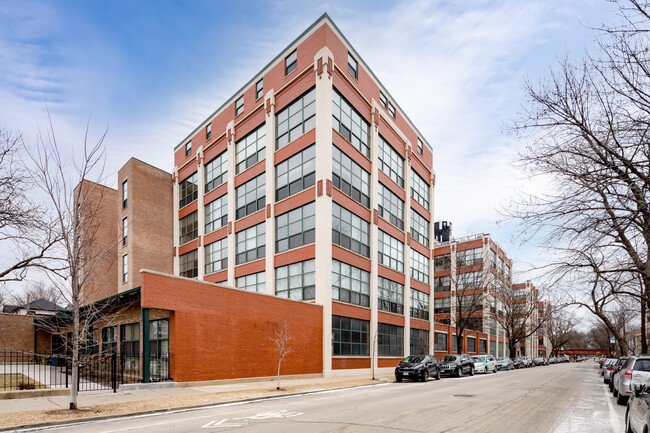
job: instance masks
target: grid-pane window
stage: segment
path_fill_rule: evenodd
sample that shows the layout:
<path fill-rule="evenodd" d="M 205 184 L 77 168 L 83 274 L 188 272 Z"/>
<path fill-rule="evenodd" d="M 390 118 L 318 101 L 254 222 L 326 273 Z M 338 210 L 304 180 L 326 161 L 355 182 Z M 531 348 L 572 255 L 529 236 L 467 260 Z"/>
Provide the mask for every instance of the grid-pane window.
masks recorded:
<path fill-rule="evenodd" d="M 496 357 L 497 355 L 497 342 L 495 341 L 490 341 L 490 354 Z M 501 345 L 503 343 L 499 343 L 499 353 L 503 354 L 502 348 Z"/>
<path fill-rule="evenodd" d="M 128 183 L 125 179 L 122 184 L 122 200 L 123 208 L 125 208 L 127 207 L 128 197 Z"/>
<path fill-rule="evenodd" d="M 236 265 L 265 257 L 266 235 L 264 222 L 261 223 L 241 231 L 236 234 Z"/>
<path fill-rule="evenodd" d="M 366 257 L 370 256 L 369 241 L 369 236 L 370 224 L 366 221 L 336 203 L 333 203 L 332 230 L 332 242 L 345 248 L 353 251 Z"/>
<path fill-rule="evenodd" d="M 458 342 L 457 337 L 454 333 L 452 336 L 452 353 L 458 353 Z"/>
<path fill-rule="evenodd" d="M 412 169 L 411 184 L 411 196 L 420 204 L 426 209 L 429 209 L 429 184 Z"/>
<path fill-rule="evenodd" d="M 396 117 L 396 111 L 394 106 L 389 102 L 388 103 L 388 110 L 391 116 L 394 118 Z"/>
<path fill-rule="evenodd" d="M 184 217 L 179 220 L 179 244 L 182 245 L 195 239 L 198 237 L 198 220 L 197 211 L 195 211 Z"/>
<path fill-rule="evenodd" d="M 276 219 L 277 228 L 276 235 L 276 251 L 277 253 L 315 242 L 315 201 L 305 205 L 280 215 Z"/>
<path fill-rule="evenodd" d="M 457 267 L 461 267 L 477 265 L 482 263 L 483 255 L 483 248 L 475 248 L 461 251 L 457 251 L 456 256 Z"/>
<path fill-rule="evenodd" d="M 294 140 L 315 127 L 315 89 L 313 88 L 305 94 L 294 101 L 287 107 L 277 113 L 276 120 L 276 149 L 281 149 Z"/>
<path fill-rule="evenodd" d="M 340 301 L 360 305 L 368 308 L 370 299 L 369 294 L 370 289 L 369 284 L 370 274 L 366 271 L 337 260 L 332 260 L 332 299 Z"/>
<path fill-rule="evenodd" d="M 101 346 L 103 354 L 111 354 L 116 353 L 117 349 L 117 330 L 116 326 L 110 326 L 102 328 L 102 346 Z"/>
<path fill-rule="evenodd" d="M 429 320 L 429 294 L 413 289 L 411 289 L 411 304 L 410 313 L 411 317 L 420 319 L 425 320 Z"/>
<path fill-rule="evenodd" d="M 276 296 L 297 300 L 310 300 L 315 298 L 315 259 L 304 261 L 276 268 Z"/>
<path fill-rule="evenodd" d="M 403 314 L 404 303 L 403 300 L 404 286 L 401 284 L 391 280 L 382 277 L 378 277 L 378 309 L 384 311 L 390 312 L 398 314 Z"/>
<path fill-rule="evenodd" d="M 366 207 L 370 208 L 370 197 L 369 199 L 370 189 L 369 184 L 370 174 L 348 156 L 342 152 L 335 146 L 333 146 L 333 162 L 332 169 L 333 185 L 352 198 Z"/>
<path fill-rule="evenodd" d="M 467 340 L 467 352 L 471 353 L 475 353 L 476 351 L 476 338 L 474 337 L 468 337 Z"/>
<path fill-rule="evenodd" d="M 179 266 L 180 276 L 191 278 L 194 278 L 198 276 L 198 253 L 196 249 L 191 252 L 184 254 L 179 257 Z"/>
<path fill-rule="evenodd" d="M 403 327 L 382 323 L 378 323 L 378 355 L 380 356 L 403 357 Z"/>
<path fill-rule="evenodd" d="M 123 220 L 122 229 L 123 241 L 123 245 L 127 245 L 128 237 L 128 223 L 127 218 L 124 218 Z"/>
<path fill-rule="evenodd" d="M 411 273 L 411 277 L 416 279 L 427 284 L 429 283 L 429 258 L 428 258 L 414 249 L 411 249 L 410 262 Z"/>
<path fill-rule="evenodd" d="M 479 342 L 479 353 L 483 353 L 481 354 L 487 353 L 487 340 L 483 339 L 480 339 Z"/>
<path fill-rule="evenodd" d="M 227 152 L 223 152 L 205 165 L 205 180 L 206 178 L 205 189 L 206 193 L 227 181 L 227 175 L 228 165 Z"/>
<path fill-rule="evenodd" d="M 434 301 L 434 314 L 448 314 L 450 313 L 451 299 L 448 297 L 444 298 L 435 298 Z"/>
<path fill-rule="evenodd" d="M 196 172 L 190 176 L 180 182 L 180 200 L 179 207 L 182 208 L 197 199 L 198 195 L 197 181 L 198 177 Z"/>
<path fill-rule="evenodd" d="M 428 247 L 429 245 L 429 222 L 423 217 L 413 209 L 411 207 L 411 235 L 413 239 L 424 245 Z"/>
<path fill-rule="evenodd" d="M 125 324 L 120 326 L 120 350 L 122 362 L 124 363 L 123 367 L 125 371 L 135 370 L 139 370 L 140 346 L 140 323 L 134 323 L 132 324 Z"/>
<path fill-rule="evenodd" d="M 451 277 L 449 276 L 441 276 L 439 277 L 434 277 L 434 292 L 438 293 L 443 292 L 449 292 L 451 289 Z"/>
<path fill-rule="evenodd" d="M 283 161 L 276 166 L 276 201 L 279 201 L 294 194 L 315 185 L 315 146 L 311 146 Z"/>
<path fill-rule="evenodd" d="M 403 213 L 404 203 L 400 198 L 387 188 L 383 184 L 379 183 L 378 192 L 379 197 L 378 210 L 379 215 L 401 230 L 404 229 Z"/>
<path fill-rule="evenodd" d="M 404 272 L 404 261 L 403 257 L 404 251 L 404 244 L 395 238 L 386 233 L 379 229 L 378 234 L 378 262 L 383 265 L 398 271 L 399 272 Z"/>
<path fill-rule="evenodd" d="M 243 113 L 244 109 L 244 97 L 243 95 L 236 101 L 235 108 L 235 115 L 237 116 L 242 113 Z"/>
<path fill-rule="evenodd" d="M 297 50 L 295 50 L 285 58 L 285 76 L 296 70 L 297 66 Z"/>
<path fill-rule="evenodd" d="M 122 258 L 122 282 L 125 283 L 128 281 L 128 255 L 123 255 Z"/>
<path fill-rule="evenodd" d="M 333 129 L 338 132 L 357 149 L 368 158 L 370 157 L 369 136 L 369 124 L 345 99 L 335 88 L 333 95 Z"/>
<path fill-rule="evenodd" d="M 226 237 L 220 240 L 209 244 L 205 246 L 205 274 L 211 273 L 225 269 L 228 267 L 228 242 Z"/>
<path fill-rule="evenodd" d="M 236 173 L 239 173 L 252 166 L 265 158 L 265 125 L 262 125 L 240 140 L 236 142 Z"/>
<path fill-rule="evenodd" d="M 332 354 L 335 356 L 369 356 L 369 321 L 332 315 Z"/>
<path fill-rule="evenodd" d="M 260 79 L 256 84 L 256 99 L 260 99 L 263 95 L 263 79 Z"/>
<path fill-rule="evenodd" d="M 358 63 L 354 57 L 349 53 L 348 54 L 348 72 L 356 79 L 358 79 Z"/>
<path fill-rule="evenodd" d="M 446 352 L 448 347 L 447 342 L 447 334 L 445 333 L 435 332 L 434 335 L 434 350 L 437 351 L 442 351 Z"/>
<path fill-rule="evenodd" d="M 379 138 L 379 168 L 390 178 L 396 183 L 403 188 L 404 186 L 404 160 L 394 148 L 380 135 Z"/>
<path fill-rule="evenodd" d="M 449 270 L 451 265 L 451 258 L 450 254 L 442 254 L 444 255 L 439 255 L 434 257 L 434 271 L 447 270 Z"/>
<path fill-rule="evenodd" d="M 266 196 L 265 173 L 262 174 L 245 183 L 236 189 L 237 202 L 236 217 L 238 219 L 264 208 Z"/>
<path fill-rule="evenodd" d="M 265 276 L 266 275 L 264 271 L 256 273 L 247 275 L 236 278 L 236 287 L 248 291 L 258 292 L 262 293 L 265 292 L 266 279 Z"/>
<path fill-rule="evenodd" d="M 205 205 L 205 233 L 209 233 L 226 225 L 228 216 L 228 205 L 227 194 L 224 195 L 213 201 Z"/>
<path fill-rule="evenodd" d="M 480 287 L 481 283 L 482 271 L 474 271 L 472 272 L 467 272 L 458 274 L 457 281 L 457 290 L 473 289 Z"/>
<path fill-rule="evenodd" d="M 429 354 L 429 331 L 419 329 L 415 328 L 410 328 L 410 355 L 424 355 Z"/>
<path fill-rule="evenodd" d="M 149 321 L 150 330 L 149 331 L 149 339 L 150 357 L 157 358 L 167 357 L 169 354 L 169 319 L 161 319 L 157 320 Z M 152 375 L 155 375 L 152 370 Z"/>

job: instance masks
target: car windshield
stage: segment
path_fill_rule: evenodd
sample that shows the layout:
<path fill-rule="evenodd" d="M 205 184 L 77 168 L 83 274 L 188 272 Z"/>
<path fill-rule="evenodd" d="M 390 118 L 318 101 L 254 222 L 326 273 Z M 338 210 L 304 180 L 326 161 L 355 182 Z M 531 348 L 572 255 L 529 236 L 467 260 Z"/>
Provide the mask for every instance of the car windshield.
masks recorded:
<path fill-rule="evenodd" d="M 457 356 L 451 355 L 447 355 L 441 360 L 444 362 L 452 362 L 457 360 Z"/>
<path fill-rule="evenodd" d="M 423 361 L 424 360 L 424 356 L 420 356 L 409 356 L 405 358 L 403 362 L 410 363 L 419 363 Z"/>
<path fill-rule="evenodd" d="M 485 356 L 473 356 L 472 359 L 476 362 L 484 362 L 485 360 Z"/>

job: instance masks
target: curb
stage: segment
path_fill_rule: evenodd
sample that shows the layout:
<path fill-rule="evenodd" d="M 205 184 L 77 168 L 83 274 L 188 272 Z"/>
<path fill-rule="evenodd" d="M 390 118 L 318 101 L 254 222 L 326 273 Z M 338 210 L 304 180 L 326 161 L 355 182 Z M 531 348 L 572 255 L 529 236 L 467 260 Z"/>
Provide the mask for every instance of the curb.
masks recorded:
<path fill-rule="evenodd" d="M 189 411 L 235 404 L 244 404 L 261 401 L 298 396 L 315 394 L 327 391 L 333 391 L 346 390 L 388 384 L 392 382 L 380 382 L 354 386 L 338 388 L 330 388 L 285 394 L 250 398 L 239 400 L 233 400 L 221 402 L 162 409 L 157 409 L 146 411 L 82 418 L 43 423 L 4 427 L 0 428 L 0 432 L 15 431 L 28 431 L 45 429 L 53 427 L 75 424 L 92 423 L 112 419 L 126 419 L 138 416 L 151 416 L 159 414 Z"/>

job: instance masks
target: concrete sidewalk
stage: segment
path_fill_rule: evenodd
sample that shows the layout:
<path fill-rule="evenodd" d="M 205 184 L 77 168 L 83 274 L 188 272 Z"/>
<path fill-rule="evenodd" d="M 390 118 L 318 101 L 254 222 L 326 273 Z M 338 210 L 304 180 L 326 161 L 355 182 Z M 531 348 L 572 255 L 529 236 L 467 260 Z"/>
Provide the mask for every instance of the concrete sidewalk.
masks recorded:
<path fill-rule="evenodd" d="M 356 376 L 329 378 L 318 377 L 281 379 L 281 391 L 276 390 L 277 381 L 272 378 L 202 383 L 195 386 L 191 383 L 161 385 L 163 384 L 139 384 L 136 389 L 127 389 L 116 392 L 104 391 L 80 392 L 78 402 L 80 411 L 68 411 L 69 403 L 69 394 L 38 397 L 0 400 L 0 429 L 12 426 L 20 426 L 78 419 L 86 419 L 98 416 L 104 417 L 165 410 L 186 407 L 193 407 L 254 398 L 266 398 L 286 394 L 297 394 L 325 390 L 390 382 L 394 380 L 392 375 L 382 374 L 374 381 L 366 376 Z"/>

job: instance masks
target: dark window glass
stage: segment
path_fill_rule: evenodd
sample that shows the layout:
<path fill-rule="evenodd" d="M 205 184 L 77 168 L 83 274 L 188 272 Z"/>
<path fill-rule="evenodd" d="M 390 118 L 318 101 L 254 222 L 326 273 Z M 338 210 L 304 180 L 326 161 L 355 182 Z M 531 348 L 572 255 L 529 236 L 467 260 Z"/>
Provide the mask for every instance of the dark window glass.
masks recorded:
<path fill-rule="evenodd" d="M 285 75 L 288 75 L 297 69 L 297 50 L 294 50 L 290 55 L 285 58 Z"/>
<path fill-rule="evenodd" d="M 339 316 L 332 316 L 332 354 L 335 356 L 369 356 L 369 321 Z"/>
<path fill-rule="evenodd" d="M 378 323 L 378 352 L 379 356 L 402 357 L 403 355 L 403 327 L 382 323 Z"/>
<path fill-rule="evenodd" d="M 179 207 L 182 208 L 197 199 L 198 195 L 197 180 L 197 174 L 196 172 L 180 182 L 180 200 Z"/>

